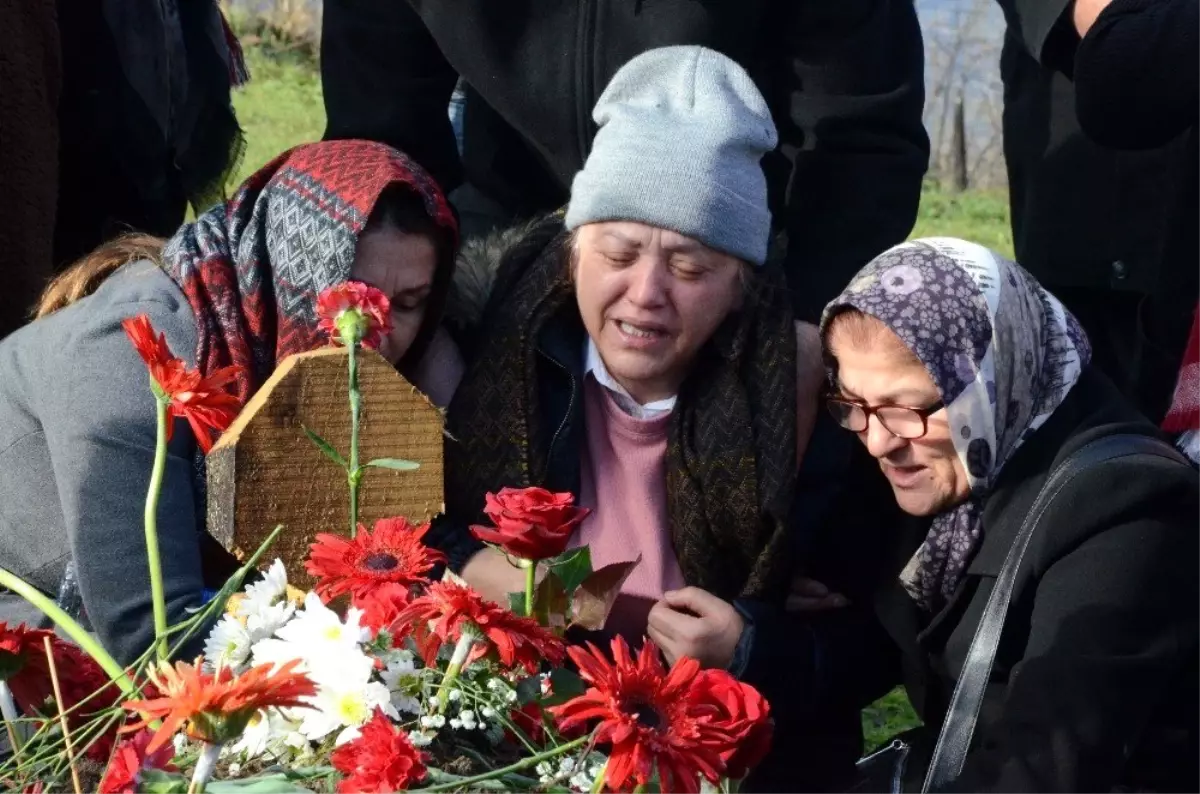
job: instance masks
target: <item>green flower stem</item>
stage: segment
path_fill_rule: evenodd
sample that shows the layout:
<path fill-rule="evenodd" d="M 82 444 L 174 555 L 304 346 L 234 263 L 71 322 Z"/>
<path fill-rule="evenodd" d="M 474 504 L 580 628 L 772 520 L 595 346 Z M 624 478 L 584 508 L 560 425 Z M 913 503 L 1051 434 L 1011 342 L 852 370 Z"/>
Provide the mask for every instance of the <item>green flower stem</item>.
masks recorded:
<path fill-rule="evenodd" d="M 94 638 L 50 599 L 17 576 L 6 569 L 0 568 L 0 585 L 21 596 L 44 613 L 72 640 L 94 659 L 109 677 L 122 691 L 127 697 L 134 698 L 138 696 L 138 689 L 129 678 L 124 670 Z"/>
<path fill-rule="evenodd" d="M 168 654 L 166 608 L 157 531 L 157 509 L 165 472 L 167 453 L 167 441 L 168 403 L 165 398 L 156 394 L 157 424 L 157 438 L 154 462 L 145 505 L 144 525 L 146 549 L 150 580 L 157 654 L 159 659 L 167 660 Z"/>
<path fill-rule="evenodd" d="M 214 771 L 223 745 L 219 743 L 205 743 L 193 772 L 193 776 L 188 789 L 188 794 L 203 794 L 208 781 Z"/>
<path fill-rule="evenodd" d="M 537 562 L 529 560 L 521 560 L 520 565 L 525 569 L 525 617 L 534 617 L 534 601 L 536 581 L 536 570 Z"/>
<path fill-rule="evenodd" d="M 469 791 L 471 786 L 486 781 L 499 778 L 537 765 L 542 762 L 568 753 L 584 745 L 591 740 L 591 736 L 585 736 L 541 753 L 520 760 L 508 766 L 474 776 L 418 790 L 424 792 L 438 792 L 464 789 Z"/>
<path fill-rule="evenodd" d="M 456 645 L 451 659 L 436 695 L 439 714 L 444 714 L 448 707 L 450 687 L 458 677 L 469 655 L 471 650 L 478 638 L 470 630 L 464 629 Z"/>
<path fill-rule="evenodd" d="M 598 794 L 603 791 L 604 787 L 607 768 L 607 762 L 601 769 L 590 790 L 591 794 Z"/>
<path fill-rule="evenodd" d="M 12 693 L 5 680 L 0 680 L 0 714 L 3 718 L 9 739 L 13 749 L 13 753 L 18 763 L 20 762 L 22 744 L 17 733 L 20 729 L 19 718 Z"/>
<path fill-rule="evenodd" d="M 358 494 L 362 472 L 359 466 L 359 450 L 360 420 L 362 397 L 358 381 L 357 342 L 353 342 L 347 346 L 348 354 L 348 376 L 351 417 L 350 455 L 347 469 L 350 499 L 350 513 L 349 520 L 350 538 L 356 537 L 358 522 Z"/>

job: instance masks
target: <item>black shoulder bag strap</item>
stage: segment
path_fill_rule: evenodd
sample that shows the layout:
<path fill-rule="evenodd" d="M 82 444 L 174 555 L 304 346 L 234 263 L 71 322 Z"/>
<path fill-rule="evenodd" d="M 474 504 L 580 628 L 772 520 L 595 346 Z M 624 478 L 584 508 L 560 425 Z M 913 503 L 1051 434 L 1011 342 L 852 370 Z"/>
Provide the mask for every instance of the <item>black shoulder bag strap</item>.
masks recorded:
<path fill-rule="evenodd" d="M 1186 464 L 1186 460 L 1170 445 L 1153 437 L 1133 434 L 1118 434 L 1094 440 L 1070 455 L 1054 469 L 1039 493 L 1024 521 L 999 573 L 973 640 L 950 703 L 928 770 L 922 792 L 946 786 L 960 776 L 973 735 L 986 688 L 988 684 L 1017 574 L 1030 540 L 1043 515 L 1057 494 L 1081 471 L 1114 459 L 1138 455 L 1149 455 Z"/>

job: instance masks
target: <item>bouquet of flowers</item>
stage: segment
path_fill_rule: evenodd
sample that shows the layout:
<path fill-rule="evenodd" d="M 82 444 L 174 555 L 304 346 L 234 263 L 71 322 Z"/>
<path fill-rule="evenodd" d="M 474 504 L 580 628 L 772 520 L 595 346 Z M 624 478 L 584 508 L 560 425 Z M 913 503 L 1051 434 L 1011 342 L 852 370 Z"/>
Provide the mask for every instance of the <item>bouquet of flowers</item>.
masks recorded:
<path fill-rule="evenodd" d="M 126 322 L 129 335 L 147 363 L 158 404 L 159 452 L 148 495 L 145 527 L 154 603 L 156 642 L 140 661 L 124 669 L 54 602 L 3 569 L 0 583 L 42 608 L 74 645 L 52 632 L 0 625 L 0 702 L 9 743 L 0 781 L 8 789 L 120 792 L 469 791 L 730 791 L 764 755 L 772 738 L 769 706 L 753 688 L 685 657 L 668 669 L 649 640 L 635 654 L 620 637 L 608 649 L 567 643 L 572 628 L 600 629 L 634 561 L 593 570 L 587 548 L 568 548 L 569 536 L 586 515 L 570 495 L 530 488 L 487 494 L 485 512 L 494 525 L 471 530 L 525 572 L 525 587 L 502 606 L 490 602 L 453 574 L 430 578 L 446 558 L 423 542 L 429 527 L 390 517 L 369 528 L 357 522 L 357 485 L 365 467 L 411 469 L 417 464 L 390 458 L 359 465 L 356 348 L 386 332 L 387 298 L 370 288 L 350 283 L 320 297 L 322 321 L 349 352 L 352 433 L 348 459 L 307 428 L 314 443 L 346 470 L 350 494 L 350 533 L 317 535 L 305 567 L 316 583 L 307 593 L 289 585 L 281 560 L 254 574 L 276 531 L 214 598 L 178 626 L 166 626 L 154 521 L 172 418 L 186 418 L 207 450 L 210 431 L 227 428 L 238 407 L 223 387 L 241 374 L 231 369 L 203 378 L 174 357 L 143 316 Z M 171 663 L 175 650 L 207 631 L 201 658 Z"/>

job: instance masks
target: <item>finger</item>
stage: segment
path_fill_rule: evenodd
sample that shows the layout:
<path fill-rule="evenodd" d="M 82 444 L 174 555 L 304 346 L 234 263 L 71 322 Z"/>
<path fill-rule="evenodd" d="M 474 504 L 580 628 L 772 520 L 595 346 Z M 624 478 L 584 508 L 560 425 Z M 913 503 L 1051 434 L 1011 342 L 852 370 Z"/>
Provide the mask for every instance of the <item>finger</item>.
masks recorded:
<path fill-rule="evenodd" d="M 673 640 L 677 639 L 676 613 L 664 601 L 659 601 L 653 606 L 648 614 L 647 621 L 648 629 L 652 629 L 657 633 Z"/>
<path fill-rule="evenodd" d="M 797 577 L 792 581 L 791 591 L 793 595 L 810 597 L 815 598 L 823 597 L 829 595 L 829 589 L 822 583 L 814 579 L 803 577 Z"/>
<path fill-rule="evenodd" d="M 662 608 L 656 617 L 656 625 L 659 630 L 668 635 L 676 644 L 692 644 L 706 636 L 712 629 L 713 620 L 703 617 L 698 617 L 690 613 L 676 610 L 672 608 L 664 602 L 659 602 Z"/>
<path fill-rule="evenodd" d="M 675 610 L 687 610 L 698 616 L 706 616 L 720 611 L 728 606 L 725 601 L 700 588 L 689 586 L 676 591 L 669 591 L 664 594 L 664 600 Z"/>
<path fill-rule="evenodd" d="M 652 626 L 648 626 L 647 631 L 647 635 L 649 638 L 666 658 L 668 662 L 673 664 L 677 655 L 674 650 L 675 644 L 673 640 L 662 633 Z"/>
<path fill-rule="evenodd" d="M 792 595 L 786 601 L 786 610 L 792 612 L 810 612 L 841 608 L 849 605 L 849 599 L 839 593 L 831 593 L 822 597 L 811 597 Z"/>

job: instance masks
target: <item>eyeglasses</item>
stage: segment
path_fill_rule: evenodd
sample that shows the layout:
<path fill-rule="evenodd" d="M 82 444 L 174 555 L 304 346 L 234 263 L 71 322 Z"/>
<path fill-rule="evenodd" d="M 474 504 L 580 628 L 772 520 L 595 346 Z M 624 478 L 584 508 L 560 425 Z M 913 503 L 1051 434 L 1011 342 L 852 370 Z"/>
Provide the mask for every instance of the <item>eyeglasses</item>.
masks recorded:
<path fill-rule="evenodd" d="M 838 397 L 831 396 L 826 399 L 827 408 L 836 422 L 843 428 L 857 433 L 867 431 L 870 416 L 875 415 L 882 426 L 896 437 L 907 440 L 919 439 L 928 433 L 927 421 L 929 416 L 944 408 L 944 403 L 940 400 L 925 409 L 891 405 L 872 406 Z"/>

